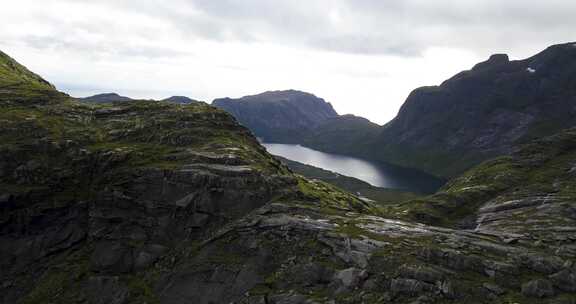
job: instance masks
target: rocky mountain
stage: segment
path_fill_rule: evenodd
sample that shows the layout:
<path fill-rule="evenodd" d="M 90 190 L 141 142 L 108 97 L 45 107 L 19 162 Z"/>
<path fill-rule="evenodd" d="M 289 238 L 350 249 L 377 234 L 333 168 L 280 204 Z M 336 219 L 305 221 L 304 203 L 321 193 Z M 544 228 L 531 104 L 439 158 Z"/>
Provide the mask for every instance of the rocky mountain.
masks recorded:
<path fill-rule="evenodd" d="M 197 103 L 200 101 L 195 100 L 185 96 L 172 96 L 170 97 L 162 100 L 162 101 L 174 103 L 179 104 L 186 104 Z"/>
<path fill-rule="evenodd" d="M 122 96 L 116 93 L 103 93 L 95 95 L 87 97 L 81 98 L 79 99 L 84 102 L 99 103 L 106 103 L 115 102 L 130 101 L 134 99 L 128 97 Z"/>
<path fill-rule="evenodd" d="M 230 113 L 243 125 L 249 128 L 258 137 L 270 142 L 298 142 L 299 138 L 309 130 L 314 128 L 328 119 L 339 116 L 331 105 L 320 98 L 308 93 L 292 90 L 285 91 L 271 91 L 263 93 L 257 95 L 247 96 L 237 99 L 225 98 L 213 100 L 212 105 L 223 109 Z"/>
<path fill-rule="evenodd" d="M 534 56 L 524 60 L 510 61 L 505 54 L 493 55 L 489 60 L 478 64 L 471 69 L 460 73 L 438 86 L 418 88 L 412 92 L 401 109 L 397 117 L 385 126 L 374 145 L 379 151 L 371 157 L 409 167 L 415 167 L 442 176 L 452 176 L 488 158 L 510 152 L 515 145 L 538 137 L 552 134 L 567 127 L 576 126 L 576 44 L 571 43 L 553 46 Z"/>
<path fill-rule="evenodd" d="M 300 138 L 299 143 L 317 150 L 334 153 L 342 153 L 344 150 L 346 154 L 358 155 L 362 154 L 367 145 L 372 143 L 374 138 L 378 136 L 381 130 L 380 126 L 364 118 L 348 114 L 335 117 L 329 119 L 309 131 Z"/>
<path fill-rule="evenodd" d="M 0 274 L 0 303 L 295 303 L 574 303 L 576 299 L 576 192 L 576 131 L 570 130 L 530 143 L 507 155 L 472 169 L 433 196 L 379 207 L 322 182 L 299 177 L 263 149 L 249 131 L 222 110 L 201 103 L 182 106 L 166 102 L 130 101 L 113 104 L 81 103 L 55 90 L 51 85 L 4 55 L 0 60 Z"/>
<path fill-rule="evenodd" d="M 576 126 L 576 42 L 552 46 L 529 59 L 510 61 L 506 54 L 497 54 L 467 71 L 462 72 L 436 86 L 418 88 L 410 94 L 395 119 L 381 127 L 359 117 L 347 116 L 334 116 L 321 122 L 296 136 L 287 137 L 271 135 L 274 141 L 288 143 L 296 142 L 322 151 L 357 156 L 368 159 L 422 170 L 441 177 L 454 177 L 474 165 L 498 155 L 509 153 L 514 146 L 542 136 L 550 135 L 567 127 Z M 240 122 L 259 134 L 258 130 L 267 128 L 260 125 L 271 116 L 253 108 L 245 107 L 241 113 L 237 110 L 225 109 L 238 117 Z M 287 125 L 279 124 L 274 134 L 289 130 Z M 245 121 L 245 117 L 250 117 L 250 122 Z"/>

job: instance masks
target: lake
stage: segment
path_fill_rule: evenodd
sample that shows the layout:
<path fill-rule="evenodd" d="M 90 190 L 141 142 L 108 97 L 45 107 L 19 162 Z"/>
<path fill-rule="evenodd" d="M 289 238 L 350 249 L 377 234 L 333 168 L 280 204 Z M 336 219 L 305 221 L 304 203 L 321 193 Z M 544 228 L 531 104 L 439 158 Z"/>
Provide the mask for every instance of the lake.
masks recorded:
<path fill-rule="evenodd" d="M 395 166 L 367 161 L 362 159 L 317 151 L 300 145 L 282 144 L 262 143 L 269 153 L 287 158 L 302 163 L 356 178 L 378 187 L 398 189 L 422 193 L 433 193 L 445 183 L 440 179 L 417 170 L 403 168 Z"/>

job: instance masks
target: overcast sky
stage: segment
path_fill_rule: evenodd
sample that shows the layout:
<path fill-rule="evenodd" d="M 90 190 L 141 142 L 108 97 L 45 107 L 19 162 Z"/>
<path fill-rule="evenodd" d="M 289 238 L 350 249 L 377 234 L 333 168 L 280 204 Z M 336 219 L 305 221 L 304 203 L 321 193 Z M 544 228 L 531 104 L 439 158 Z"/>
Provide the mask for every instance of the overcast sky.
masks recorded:
<path fill-rule="evenodd" d="M 209 102 L 218 97 L 239 97 L 269 90 L 296 89 L 310 92 L 331 102 L 340 114 L 353 113 L 381 124 L 393 118 L 411 90 L 422 85 L 434 85 L 462 70 L 468 69 L 491 54 L 503 52 L 518 59 L 530 56 L 550 45 L 574 40 L 576 1 L 568 0 L 251 0 L 3 0 L 0 12 L 0 49 L 52 82 L 61 90 L 75 96 L 85 96 L 103 92 L 115 92 L 135 98 L 162 98 L 174 95 L 184 95 Z"/>

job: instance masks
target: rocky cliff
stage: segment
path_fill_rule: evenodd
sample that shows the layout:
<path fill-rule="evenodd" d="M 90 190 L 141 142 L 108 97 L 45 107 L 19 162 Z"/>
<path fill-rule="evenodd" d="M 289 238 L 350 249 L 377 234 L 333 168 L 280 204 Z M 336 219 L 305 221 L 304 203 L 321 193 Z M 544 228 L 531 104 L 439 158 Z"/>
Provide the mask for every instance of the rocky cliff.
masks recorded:
<path fill-rule="evenodd" d="M 0 63 L 0 303 L 447 303 L 574 303 L 576 299 L 576 244 L 574 206 L 576 132 L 568 131 L 521 148 L 509 156 L 485 164 L 469 172 L 432 197 L 378 207 L 331 186 L 297 176 L 268 154 L 251 134 L 225 112 L 201 103 L 182 106 L 164 102 L 138 101 L 103 105 L 78 103 L 5 56 Z"/>
<path fill-rule="evenodd" d="M 263 93 L 257 95 L 247 96 L 237 99 L 224 98 L 214 100 L 212 104 L 217 107 L 221 108 L 232 114 L 239 122 L 253 131 L 255 135 L 267 141 L 274 142 L 282 142 L 293 143 L 298 142 L 299 138 L 307 132 L 325 121 L 338 115 L 331 105 L 320 98 L 308 93 L 292 90 L 285 91 L 271 91 Z"/>
<path fill-rule="evenodd" d="M 453 176 L 487 158 L 510 152 L 514 145 L 538 137 L 552 134 L 564 128 L 576 125 L 576 44 L 571 43 L 553 46 L 526 60 L 511 61 L 503 54 L 495 55 L 485 62 L 479 63 L 470 70 L 462 72 L 438 86 L 418 88 L 412 92 L 401 109 L 397 117 L 385 126 L 374 145 L 379 151 L 371 157 L 405 166 L 419 168 L 440 176 Z"/>

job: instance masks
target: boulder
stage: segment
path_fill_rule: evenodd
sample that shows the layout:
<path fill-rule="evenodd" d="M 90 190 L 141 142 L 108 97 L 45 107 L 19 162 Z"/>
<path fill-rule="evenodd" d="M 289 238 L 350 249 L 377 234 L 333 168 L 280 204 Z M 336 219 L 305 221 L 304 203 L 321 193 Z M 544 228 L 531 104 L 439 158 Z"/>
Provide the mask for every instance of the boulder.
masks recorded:
<path fill-rule="evenodd" d="M 552 296 L 556 293 L 552 284 L 549 280 L 540 279 L 536 279 L 523 284 L 521 290 L 523 295 L 528 297 L 543 298 Z"/>
<path fill-rule="evenodd" d="M 549 277 L 553 284 L 559 289 L 566 292 L 576 292 L 576 271 L 573 269 L 566 269 L 552 275 Z"/>
<path fill-rule="evenodd" d="M 352 268 L 345 269 L 337 272 L 334 276 L 334 281 L 338 282 L 346 289 L 354 289 L 358 287 L 368 276 L 366 271 L 356 268 L 352 267 Z"/>

